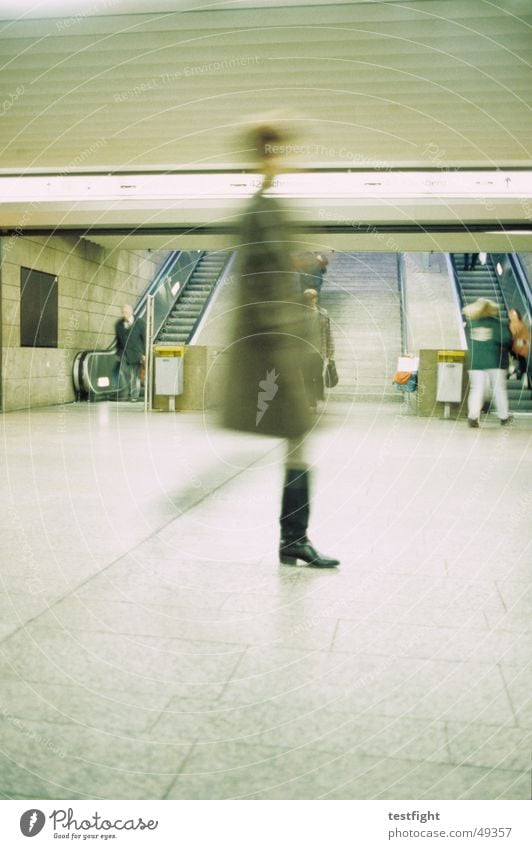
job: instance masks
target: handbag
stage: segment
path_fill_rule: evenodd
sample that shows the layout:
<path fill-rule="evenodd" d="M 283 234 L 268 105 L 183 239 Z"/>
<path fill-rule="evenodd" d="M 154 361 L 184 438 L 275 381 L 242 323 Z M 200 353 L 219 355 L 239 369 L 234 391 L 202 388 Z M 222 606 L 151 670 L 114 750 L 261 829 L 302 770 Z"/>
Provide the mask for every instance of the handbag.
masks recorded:
<path fill-rule="evenodd" d="M 330 359 L 327 364 L 325 372 L 325 386 L 328 388 L 334 388 L 338 384 L 339 380 L 335 362 L 334 360 Z"/>

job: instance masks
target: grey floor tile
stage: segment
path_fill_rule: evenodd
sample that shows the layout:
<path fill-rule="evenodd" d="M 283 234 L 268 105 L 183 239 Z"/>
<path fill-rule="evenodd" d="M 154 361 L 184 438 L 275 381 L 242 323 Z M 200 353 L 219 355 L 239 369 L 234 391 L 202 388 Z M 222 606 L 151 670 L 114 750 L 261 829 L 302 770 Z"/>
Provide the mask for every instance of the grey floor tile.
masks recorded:
<path fill-rule="evenodd" d="M 447 722 L 448 743 L 452 762 L 458 765 L 469 765 L 522 772 L 530 768 L 532 757 L 532 730 L 520 728 L 502 728 L 497 726 L 478 723 Z"/>
<path fill-rule="evenodd" d="M 200 646 L 193 643 L 131 635 L 127 636 L 87 631 L 71 631 L 34 627 L 30 631 L 20 632 L 4 644 L 2 649 L 4 668 L 26 681 L 41 681 L 52 684 L 81 683 L 93 688 L 120 689 L 151 693 L 154 687 L 165 687 L 170 695 L 197 696 L 204 698 L 215 698 L 219 696 L 239 659 L 239 653 L 230 645 L 204 643 Z"/>
<path fill-rule="evenodd" d="M 141 731 L 153 724 L 170 700 L 166 686 L 154 685 L 149 693 L 95 688 L 83 683 L 55 684 L 25 681 L 4 676 L 0 704 L 0 717 L 21 719 L 36 722 L 72 723 L 112 732 L 130 734 L 135 731 Z"/>
<path fill-rule="evenodd" d="M 324 798 L 341 799 L 455 799 L 459 800 L 472 799 L 529 799 L 529 791 L 526 773 L 503 770 L 484 769 L 471 766 L 460 766 L 387 760 L 374 764 L 368 763 L 364 772 L 353 781 L 347 781 L 326 794 Z"/>
<path fill-rule="evenodd" d="M 234 798 L 269 799 L 351 799 L 490 798 L 525 798 L 524 773 L 411 761 L 392 758 L 369 757 L 356 750 L 330 756 L 310 748 L 293 750 L 233 743 L 197 745 L 186 761 L 182 771 L 168 792 L 168 798 L 225 799 Z"/>
<path fill-rule="evenodd" d="M 213 742 L 238 743 L 255 746 L 272 746 L 297 750 L 304 748 L 334 753 L 343 753 L 352 749 L 372 757 L 394 757 L 441 762 L 450 762 L 445 724 L 437 721 L 387 717 L 365 713 L 355 715 L 350 711 L 331 708 L 325 710 L 307 705 L 306 709 L 288 704 L 281 707 L 270 703 L 260 703 L 243 706 L 218 701 L 209 711 L 184 713 L 180 699 L 172 699 L 148 734 L 149 738 L 179 742 L 194 741 L 204 744 Z"/>
<path fill-rule="evenodd" d="M 516 717 L 516 722 L 521 728 L 532 729 L 532 668 L 529 663 L 526 667 L 502 665 L 501 668 L 503 678 L 508 691 L 510 701 Z"/>
<path fill-rule="evenodd" d="M 502 629 L 490 630 L 485 622 L 484 628 L 470 627 L 468 620 L 453 626 L 447 623 L 446 627 L 413 625 L 408 626 L 403 623 L 364 621 L 357 622 L 340 620 L 335 634 L 333 650 L 345 651 L 376 652 L 388 655 L 391 643 L 399 655 L 405 657 L 435 659 L 464 662 L 526 664 L 532 655 L 532 641 L 529 635 Z"/>
<path fill-rule="evenodd" d="M 326 787 L 331 765 L 338 757 L 322 752 L 307 749 L 296 751 L 285 750 L 271 746 L 254 746 L 237 743 L 215 743 L 195 746 L 185 763 L 183 770 L 168 791 L 167 798 L 174 799 L 284 798 L 315 798 L 318 790 Z"/>
<path fill-rule="evenodd" d="M 0 764 L 1 788 L 4 793 L 20 793 L 38 798 L 160 798 L 164 791 L 179 772 L 190 746 L 173 744 L 139 743 L 133 736 L 109 734 L 73 726 L 49 723 L 43 728 L 43 724 L 25 721 L 22 728 L 14 730 L 9 726 L 1 738 Z"/>
<path fill-rule="evenodd" d="M 242 705 L 268 701 L 283 706 L 291 702 L 300 706 L 308 705 L 315 709 L 351 710 L 356 713 L 366 712 L 395 717 L 407 717 L 438 720 L 477 721 L 489 724 L 515 725 L 515 717 L 506 689 L 497 667 L 479 664 L 361 655 L 352 657 L 340 666 L 331 666 L 326 674 L 320 673 L 316 678 L 288 683 L 282 678 L 275 687 L 276 677 L 269 678 L 268 685 L 261 678 L 229 682 L 220 700 Z"/>
<path fill-rule="evenodd" d="M 210 608 L 200 610 L 164 605 L 149 605 L 140 600 L 134 603 L 86 598 L 68 598 L 42 614 L 37 623 L 40 627 L 76 629 L 106 632 L 110 634 L 138 634 L 166 639 L 172 638 L 195 641 L 236 643 L 241 646 L 283 643 L 310 649 L 329 649 L 336 627 L 336 619 L 317 617 L 302 620 L 301 615 L 294 611 L 268 612 L 261 614 L 254 614 Z"/>

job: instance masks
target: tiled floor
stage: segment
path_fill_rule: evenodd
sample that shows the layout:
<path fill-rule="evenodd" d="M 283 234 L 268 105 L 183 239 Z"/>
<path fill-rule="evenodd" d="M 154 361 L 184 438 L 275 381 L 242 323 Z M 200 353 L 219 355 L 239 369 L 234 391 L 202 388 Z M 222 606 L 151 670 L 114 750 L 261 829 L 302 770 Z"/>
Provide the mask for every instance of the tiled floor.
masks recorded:
<path fill-rule="evenodd" d="M 476 432 L 457 422 L 410 417 L 400 404 L 340 406 L 326 414 L 308 443 L 315 464 L 312 536 L 320 548 L 342 558 L 337 572 L 278 566 L 276 554 L 282 443 L 217 431 L 210 419 L 198 414 L 144 414 L 140 406 L 103 404 L 7 414 L 3 417 L 0 630 L 0 790 L 4 798 L 490 798 L 530 799 L 532 737 L 531 420 L 520 419 L 508 430 L 489 420 Z"/>

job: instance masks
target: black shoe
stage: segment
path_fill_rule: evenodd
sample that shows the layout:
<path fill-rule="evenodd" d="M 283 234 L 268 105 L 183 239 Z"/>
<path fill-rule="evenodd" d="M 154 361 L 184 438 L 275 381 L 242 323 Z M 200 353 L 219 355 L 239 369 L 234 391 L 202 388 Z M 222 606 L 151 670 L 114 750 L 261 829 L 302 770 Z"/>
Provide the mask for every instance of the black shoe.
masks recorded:
<path fill-rule="evenodd" d="M 478 419 L 472 419 L 468 418 L 468 426 L 471 428 L 479 428 L 479 424 Z"/>
<path fill-rule="evenodd" d="M 319 568 L 330 568 L 338 565 L 340 561 L 320 554 L 309 541 L 307 536 L 310 508 L 310 489 L 309 472 L 305 469 L 287 469 L 284 483 L 280 521 L 281 529 L 280 560 L 283 565 L 296 565 L 298 559 L 304 561 L 307 565 Z"/>
<path fill-rule="evenodd" d="M 515 418 L 511 415 L 506 418 L 507 419 L 502 419 L 500 420 L 501 426 L 507 426 L 511 424 Z"/>
<path fill-rule="evenodd" d="M 281 564 L 286 565 L 296 565 L 297 560 L 303 560 L 307 566 L 318 568 L 333 568 L 339 565 L 339 560 L 324 555 L 318 552 L 309 540 L 303 540 L 291 542 L 285 542 L 281 541 L 279 554 Z"/>

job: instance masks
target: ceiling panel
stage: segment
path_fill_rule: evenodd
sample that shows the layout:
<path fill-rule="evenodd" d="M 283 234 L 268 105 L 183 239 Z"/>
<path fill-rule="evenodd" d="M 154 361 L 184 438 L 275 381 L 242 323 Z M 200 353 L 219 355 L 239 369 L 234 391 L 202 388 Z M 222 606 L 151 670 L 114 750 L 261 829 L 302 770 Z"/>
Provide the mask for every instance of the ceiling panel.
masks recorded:
<path fill-rule="evenodd" d="M 294 3 L 284 9 L 264 2 L 213 11 L 167 12 L 169 4 L 159 3 L 146 13 L 146 2 L 110 2 L 91 5 L 113 14 L 84 14 L 71 2 L 69 16 L 34 20 L 5 20 L 0 23 L 0 66 L 2 85 L 0 136 L 1 170 L 8 171 L 218 167 L 250 164 L 249 153 L 238 148 L 237 129 L 265 111 L 279 110 L 296 118 L 301 130 L 297 162 L 311 166 L 396 165 L 473 165 L 530 166 L 532 157 L 532 2 L 528 0 L 423 0 L 407 3 Z"/>

